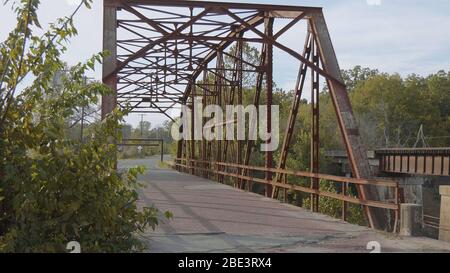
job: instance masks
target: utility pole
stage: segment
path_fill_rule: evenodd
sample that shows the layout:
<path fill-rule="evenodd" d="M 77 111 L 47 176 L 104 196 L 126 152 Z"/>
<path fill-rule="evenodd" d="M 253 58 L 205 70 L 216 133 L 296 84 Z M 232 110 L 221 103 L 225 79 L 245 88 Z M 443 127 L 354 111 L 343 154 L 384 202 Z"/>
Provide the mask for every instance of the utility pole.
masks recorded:
<path fill-rule="evenodd" d="M 141 138 L 143 138 L 143 126 L 144 118 L 144 114 L 141 114 L 141 125 L 140 123 L 141 131 Z"/>
<path fill-rule="evenodd" d="M 83 104 L 81 111 L 81 120 L 80 137 L 80 141 L 83 142 L 84 127 L 85 115 L 85 107 Z M 87 84 L 89 79 L 93 79 L 91 78 L 89 78 L 85 76 L 83 78 L 83 82 L 86 87 Z"/>
<path fill-rule="evenodd" d="M 81 122 L 80 137 L 80 141 L 83 142 L 84 125 L 85 113 L 85 108 L 83 104 L 81 112 L 82 117 L 81 115 Z"/>

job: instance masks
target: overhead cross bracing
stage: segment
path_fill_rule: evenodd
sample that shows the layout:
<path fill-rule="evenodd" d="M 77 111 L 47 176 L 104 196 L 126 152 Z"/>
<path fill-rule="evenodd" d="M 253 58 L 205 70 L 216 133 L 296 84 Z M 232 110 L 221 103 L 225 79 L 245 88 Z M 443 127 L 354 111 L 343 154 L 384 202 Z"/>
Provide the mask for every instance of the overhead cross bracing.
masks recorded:
<path fill-rule="evenodd" d="M 297 49 L 278 44 L 277 40 L 287 31 L 314 12 L 320 12 L 321 8 L 274 6 L 247 4 L 231 4 L 185 1 L 105 1 L 105 5 L 116 6 L 117 39 L 117 67 L 104 78 L 117 74 L 117 105 L 124 107 L 128 102 L 134 112 L 157 113 L 167 114 L 168 110 L 173 108 L 186 101 L 193 86 L 210 94 L 215 94 L 211 84 L 198 83 L 198 80 L 205 70 L 214 75 L 220 74 L 216 65 L 218 51 L 230 58 L 239 58 L 225 51 L 233 44 L 242 41 L 252 43 L 270 43 L 301 59 Z M 283 27 L 271 38 L 264 34 L 264 21 L 268 18 L 284 19 Z M 235 82 L 229 76 L 236 72 L 236 67 L 228 67 L 223 79 L 222 86 L 232 86 Z M 257 73 L 262 69 L 260 65 L 243 60 L 246 73 Z"/>

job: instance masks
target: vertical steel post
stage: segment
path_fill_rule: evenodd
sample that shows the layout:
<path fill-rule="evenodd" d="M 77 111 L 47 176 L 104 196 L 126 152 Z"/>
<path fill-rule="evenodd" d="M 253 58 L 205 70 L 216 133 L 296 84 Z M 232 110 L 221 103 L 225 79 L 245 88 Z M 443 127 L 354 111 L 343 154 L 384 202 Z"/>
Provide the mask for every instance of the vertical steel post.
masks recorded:
<path fill-rule="evenodd" d="M 312 111 L 311 120 L 311 158 L 310 162 L 311 166 L 311 172 L 315 174 L 319 174 L 319 158 L 320 154 L 319 123 L 320 118 L 319 109 L 319 74 L 312 70 L 311 71 L 311 113 Z M 313 212 L 319 212 L 319 194 L 311 194 L 311 208 Z M 319 66 L 319 57 L 316 48 L 315 44 L 313 41 L 311 51 L 312 49 L 312 57 L 313 63 L 317 66 Z M 319 182 L 320 182 L 318 178 L 311 178 L 311 186 L 313 190 L 319 190 Z"/>
<path fill-rule="evenodd" d="M 207 170 L 208 166 L 205 162 L 207 161 L 207 143 L 205 138 L 203 136 L 201 141 L 202 149 L 202 155 L 201 157 L 203 162 L 204 162 L 202 165 L 205 170 L 206 168 Z M 206 64 L 204 68 L 203 77 L 203 84 L 207 84 L 208 80 L 208 74 L 207 69 L 208 71 L 208 65 Z M 206 108 L 207 99 L 206 95 L 207 95 L 206 91 L 204 89 L 203 91 L 203 95 L 202 99 L 203 107 L 202 111 L 204 111 L 205 106 Z M 208 174 L 208 172 L 204 171 L 203 172 L 203 177 L 207 178 Z M 205 123 L 205 118 L 202 118 L 202 128 L 204 127 Z"/>
<path fill-rule="evenodd" d="M 161 140 L 161 162 L 164 162 L 164 140 Z"/>
<path fill-rule="evenodd" d="M 238 58 L 239 57 L 237 72 L 238 74 L 238 86 L 237 103 L 238 107 L 243 105 L 243 52 L 243 41 L 238 41 L 237 48 L 239 52 Z M 236 157 L 237 155 L 236 162 L 239 165 L 243 164 L 242 163 L 242 158 L 243 140 L 239 139 L 237 141 L 237 152 Z M 236 181 L 236 185 L 240 188 L 242 183 L 241 179 L 237 178 Z M 241 174 L 241 170 L 239 167 L 237 170 L 237 174 Z M 245 122 L 245 117 L 244 115 L 244 120 L 241 122 Z M 241 37 L 244 35 L 240 34 L 239 36 Z"/>
<path fill-rule="evenodd" d="M 177 144 L 177 158 L 175 161 L 175 163 L 180 163 L 181 165 L 181 161 L 177 161 L 183 157 L 183 138 L 181 137 Z M 183 125 L 182 124 L 183 113 L 181 112 L 180 116 L 180 120 L 179 121 L 181 124 L 179 129 L 179 133 L 181 133 L 184 129 Z M 176 168 L 179 172 L 180 171 L 183 169 L 179 166 L 176 166 Z"/>
<path fill-rule="evenodd" d="M 102 71 L 103 77 L 103 83 L 108 86 L 112 90 L 112 94 L 102 97 L 102 119 L 105 119 L 108 114 L 114 111 L 116 106 L 117 90 L 117 74 L 112 72 L 116 71 L 117 63 L 117 10 L 116 6 L 104 0 L 103 29 L 103 50 L 109 52 L 109 56 L 103 60 L 103 67 Z"/>
<path fill-rule="evenodd" d="M 196 149 L 195 144 L 196 146 L 195 135 L 195 105 L 196 87 L 195 83 L 196 79 L 192 79 L 191 104 L 191 120 L 190 122 L 191 130 L 190 149 L 190 154 L 189 159 L 194 160 L 196 159 Z M 194 161 L 190 161 L 190 166 L 192 167 L 191 172 L 191 174 L 195 175 L 196 173 L 196 165 Z"/>
<path fill-rule="evenodd" d="M 259 106 L 263 85 L 263 81 L 265 73 L 265 68 L 267 64 L 267 55 L 266 53 L 267 49 L 267 45 L 263 44 L 260 57 L 261 59 L 259 65 L 258 73 L 256 81 L 256 88 L 254 97 L 253 104 L 257 110 L 259 110 Z M 246 145 L 246 152 L 245 150 L 243 165 L 248 166 L 250 162 L 254 141 L 249 139 L 248 138 Z M 253 186 L 251 181 L 246 181 L 248 186 L 248 191 L 252 191 Z M 245 176 L 249 174 L 249 170 L 243 169 L 241 172 L 242 175 Z"/>
<path fill-rule="evenodd" d="M 222 93 L 223 89 L 222 78 L 217 76 L 216 76 L 215 80 L 216 90 L 216 104 L 222 107 L 222 98 L 223 94 Z M 222 52 L 218 52 L 217 59 L 217 73 L 223 76 L 224 69 L 223 64 L 223 56 Z M 217 146 L 216 153 L 217 151 L 216 157 L 217 155 L 216 161 L 220 163 L 221 161 L 222 163 L 222 140 L 218 139 L 216 139 Z M 222 176 L 218 174 L 217 177 L 217 181 L 220 181 Z M 217 128 L 217 126 L 216 125 L 215 129 L 222 130 L 222 134 L 223 132 L 223 127 Z M 218 172 L 222 169 L 220 165 L 216 165 L 218 166 Z M 217 133 L 216 131 L 216 135 L 217 137 Z"/>
<path fill-rule="evenodd" d="M 342 201 L 342 219 L 343 221 L 347 221 L 348 217 L 348 203 L 346 201 Z M 348 183 L 343 182 L 342 185 L 342 195 L 347 196 L 348 192 Z"/>
<path fill-rule="evenodd" d="M 272 117 L 271 113 L 273 100 L 273 45 L 268 42 L 267 47 L 266 55 L 267 54 L 266 60 L 267 60 L 266 84 L 267 91 L 266 89 L 267 103 L 267 132 L 270 133 L 272 132 L 271 124 L 272 122 Z M 265 19 L 265 31 L 267 36 L 273 38 L 273 30 L 274 18 L 268 17 L 268 15 Z M 266 168 L 273 168 L 273 151 L 266 151 Z M 266 184 L 266 196 L 271 197 L 273 193 L 273 188 L 271 184 Z M 266 174 L 266 180 L 271 182 L 273 174 L 269 170 Z M 269 139 L 266 143 L 270 143 L 273 140 Z"/>

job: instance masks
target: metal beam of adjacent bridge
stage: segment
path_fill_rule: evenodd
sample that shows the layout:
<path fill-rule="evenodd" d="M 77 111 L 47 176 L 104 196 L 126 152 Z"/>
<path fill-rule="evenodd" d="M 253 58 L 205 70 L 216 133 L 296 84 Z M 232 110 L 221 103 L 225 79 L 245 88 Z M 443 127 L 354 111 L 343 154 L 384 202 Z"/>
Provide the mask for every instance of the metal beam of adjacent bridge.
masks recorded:
<path fill-rule="evenodd" d="M 420 175 L 443 176 L 450 176 L 450 148 L 402 148 L 398 149 L 382 149 L 375 152 L 380 161 L 379 167 L 381 172 L 403 174 Z"/>

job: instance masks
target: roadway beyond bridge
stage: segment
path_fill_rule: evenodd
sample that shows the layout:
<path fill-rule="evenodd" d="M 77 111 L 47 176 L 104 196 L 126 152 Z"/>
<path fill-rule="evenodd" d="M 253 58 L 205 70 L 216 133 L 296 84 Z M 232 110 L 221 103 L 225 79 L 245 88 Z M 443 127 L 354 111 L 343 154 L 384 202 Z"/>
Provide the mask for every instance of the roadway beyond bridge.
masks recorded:
<path fill-rule="evenodd" d="M 119 163 L 120 169 L 136 165 L 145 165 L 148 170 L 146 175 L 140 177 L 140 182 L 148 186 L 140 192 L 140 206 L 155 206 L 162 212 L 169 210 L 175 215 L 172 220 L 162 220 L 156 231 L 147 231 L 142 239 L 148 245 L 148 252 L 248 252 L 372 252 L 366 248 L 370 241 L 380 242 L 382 252 L 450 252 L 450 244 L 432 239 L 405 237 L 375 231 L 371 229 L 350 224 L 343 221 L 309 211 L 252 193 L 243 191 L 198 177 L 159 167 L 159 157 L 137 160 L 124 160 Z"/>

